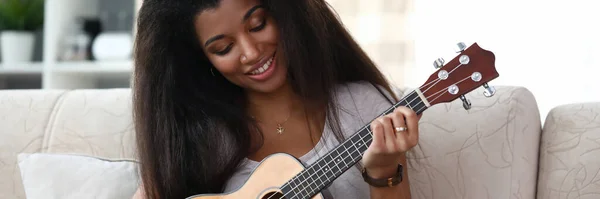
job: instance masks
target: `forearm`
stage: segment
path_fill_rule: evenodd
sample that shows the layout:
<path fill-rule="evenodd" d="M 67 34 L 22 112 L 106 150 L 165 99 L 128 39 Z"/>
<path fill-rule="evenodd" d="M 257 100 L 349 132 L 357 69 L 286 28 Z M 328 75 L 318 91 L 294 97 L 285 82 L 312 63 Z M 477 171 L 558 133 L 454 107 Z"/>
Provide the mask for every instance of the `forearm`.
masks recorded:
<path fill-rule="evenodd" d="M 410 198 L 408 194 L 403 190 L 401 186 L 397 186 L 395 187 L 383 188 L 371 187 L 371 199 L 408 199 Z"/>

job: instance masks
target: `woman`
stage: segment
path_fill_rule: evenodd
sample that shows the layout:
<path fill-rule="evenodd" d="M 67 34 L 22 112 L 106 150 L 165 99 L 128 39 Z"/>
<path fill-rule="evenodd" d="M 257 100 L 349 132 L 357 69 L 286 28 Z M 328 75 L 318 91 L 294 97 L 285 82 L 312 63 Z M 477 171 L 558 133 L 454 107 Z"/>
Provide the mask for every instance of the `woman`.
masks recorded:
<path fill-rule="evenodd" d="M 145 198 L 183 198 L 198 194 L 232 192 L 240 187 L 257 164 L 270 154 L 282 152 L 292 155 L 309 164 L 364 125 L 372 126 L 374 139 L 357 168 L 350 169 L 323 192 L 328 197 L 349 199 L 358 198 L 410 198 L 408 176 L 404 175 L 401 184 L 390 187 L 381 187 L 365 182 L 360 169 L 364 167 L 369 177 L 375 179 L 386 179 L 397 175 L 398 164 L 406 165 L 404 153 L 418 143 L 418 118 L 412 110 L 402 107 L 388 115 L 378 117 L 397 100 L 385 78 L 347 32 L 323 0 L 145 0 L 140 10 L 135 54 L 134 115 L 141 166 L 142 185 L 134 197 Z"/>

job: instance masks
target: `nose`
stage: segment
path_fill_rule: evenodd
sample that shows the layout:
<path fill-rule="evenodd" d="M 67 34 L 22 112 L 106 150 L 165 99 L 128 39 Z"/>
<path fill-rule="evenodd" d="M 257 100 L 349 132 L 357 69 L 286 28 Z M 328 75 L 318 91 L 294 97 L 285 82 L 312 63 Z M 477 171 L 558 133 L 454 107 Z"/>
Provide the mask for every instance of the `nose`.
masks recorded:
<path fill-rule="evenodd" d="M 242 50 L 242 52 L 240 58 L 241 63 L 246 64 L 252 64 L 257 62 L 260 57 L 260 51 L 258 47 L 257 48 L 257 43 L 252 37 L 248 36 L 244 36 L 239 42 L 241 46 Z"/>

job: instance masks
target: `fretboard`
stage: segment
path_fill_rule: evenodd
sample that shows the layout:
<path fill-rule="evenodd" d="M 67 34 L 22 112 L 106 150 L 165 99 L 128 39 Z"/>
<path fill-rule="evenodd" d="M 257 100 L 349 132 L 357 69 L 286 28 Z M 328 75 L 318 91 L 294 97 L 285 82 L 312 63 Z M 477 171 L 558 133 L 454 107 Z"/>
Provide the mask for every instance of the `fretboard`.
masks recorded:
<path fill-rule="evenodd" d="M 336 179 L 362 159 L 362 156 L 372 142 L 372 135 L 370 127 L 370 122 L 323 157 L 308 167 L 285 184 L 281 188 L 287 199 L 303 199 L 312 197 L 328 186 Z M 382 113 L 380 116 L 388 114 L 392 112 L 398 107 L 403 106 L 407 107 L 420 114 L 428 108 L 427 102 L 423 102 L 418 90 L 407 95 L 398 102 Z"/>

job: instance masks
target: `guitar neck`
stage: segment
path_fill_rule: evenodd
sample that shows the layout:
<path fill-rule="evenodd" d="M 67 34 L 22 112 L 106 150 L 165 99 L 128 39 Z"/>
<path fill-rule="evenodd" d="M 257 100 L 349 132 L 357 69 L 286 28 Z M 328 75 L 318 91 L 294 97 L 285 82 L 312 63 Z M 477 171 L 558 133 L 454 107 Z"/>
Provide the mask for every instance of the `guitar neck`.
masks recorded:
<path fill-rule="evenodd" d="M 372 142 L 372 133 L 369 124 L 365 125 L 357 132 L 347 139 L 341 144 L 297 175 L 281 187 L 282 191 L 287 194 L 294 196 L 289 198 L 308 198 L 314 196 L 361 160 L 364 153 Z M 392 112 L 398 107 L 403 106 L 407 107 L 420 114 L 430 106 L 425 98 L 421 93 L 421 91 L 417 89 L 404 97 L 398 102 L 382 113 L 380 116 L 388 114 Z"/>

